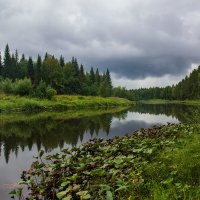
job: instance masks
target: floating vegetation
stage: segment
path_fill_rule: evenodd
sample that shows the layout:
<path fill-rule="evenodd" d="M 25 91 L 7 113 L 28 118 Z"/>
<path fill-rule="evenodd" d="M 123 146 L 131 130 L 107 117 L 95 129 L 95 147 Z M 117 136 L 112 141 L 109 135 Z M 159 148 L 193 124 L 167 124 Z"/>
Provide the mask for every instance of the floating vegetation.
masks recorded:
<path fill-rule="evenodd" d="M 105 141 L 102 139 L 95 139 L 91 140 L 79 147 L 74 147 L 71 149 L 63 149 L 61 153 L 57 154 L 44 156 L 44 151 L 40 151 L 39 155 L 28 170 L 23 172 L 19 184 L 27 185 L 29 190 L 29 195 L 24 198 L 21 188 L 12 191 L 11 194 L 19 197 L 19 199 L 47 199 L 51 200 L 56 199 L 68 200 L 73 199 L 106 199 L 110 200 L 115 199 L 158 199 L 163 195 L 163 199 L 183 199 L 192 192 L 198 195 L 195 189 L 199 187 L 199 172 L 200 162 L 193 150 L 199 149 L 198 145 L 200 140 L 199 136 L 194 138 L 191 136 L 198 128 L 187 125 L 177 124 L 179 125 L 169 125 L 155 126 L 149 129 L 142 129 L 133 133 L 131 136 L 117 137 Z M 198 142 L 191 145 L 184 142 L 189 139 Z M 190 174 L 190 180 L 183 177 L 184 172 Z M 187 166 L 194 156 L 196 162 Z M 184 162 L 180 160 L 180 156 L 184 158 Z M 187 152 L 184 148 L 188 146 Z M 190 172 L 195 169 L 195 172 Z"/>

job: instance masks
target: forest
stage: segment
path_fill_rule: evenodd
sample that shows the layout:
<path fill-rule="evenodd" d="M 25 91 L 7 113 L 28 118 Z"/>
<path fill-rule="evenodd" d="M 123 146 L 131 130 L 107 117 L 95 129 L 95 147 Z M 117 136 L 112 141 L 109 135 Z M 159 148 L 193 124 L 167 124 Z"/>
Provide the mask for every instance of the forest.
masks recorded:
<path fill-rule="evenodd" d="M 107 71 L 102 73 L 99 72 L 98 67 L 95 71 L 92 66 L 89 72 L 85 71 L 83 64 L 79 65 L 77 59 L 73 56 L 71 61 L 65 62 L 63 56 L 60 56 L 60 59 L 55 58 L 54 56 L 46 53 L 43 59 L 39 54 L 36 61 L 33 60 L 32 57 L 26 58 L 23 53 L 20 59 L 19 58 L 18 52 L 16 49 L 15 53 L 10 53 L 9 45 L 7 44 L 5 48 L 3 60 L 0 53 L 0 87 L 3 92 L 10 94 L 18 94 L 22 96 L 27 96 L 29 95 L 39 97 L 44 97 L 50 98 L 54 93 L 61 94 L 78 94 L 88 96 L 102 96 L 104 97 L 111 96 L 112 88 L 112 84 L 108 68 Z"/>
<path fill-rule="evenodd" d="M 183 79 L 178 84 L 161 88 L 162 87 L 157 87 L 134 89 L 129 90 L 124 87 L 113 87 L 109 69 L 105 72 L 101 73 L 97 67 L 96 71 L 92 66 L 89 72 L 85 70 L 83 65 L 78 63 L 77 59 L 74 57 L 69 61 L 65 62 L 64 57 L 61 55 L 59 59 L 55 58 L 53 55 L 46 53 L 43 59 L 39 54 L 35 62 L 31 57 L 25 58 L 24 53 L 19 60 L 18 50 L 11 54 L 8 43 L 5 48 L 3 59 L 2 60 L 0 52 L 0 90 L 5 93 L 10 94 L 17 94 L 21 96 L 33 96 L 41 98 L 47 98 L 49 99 L 56 94 L 84 95 L 85 96 L 96 96 L 109 97 L 111 96 L 125 98 L 132 100 L 163 99 L 170 100 L 175 100 L 198 99 L 200 95 L 199 89 L 200 73 L 200 66 Z"/>
<path fill-rule="evenodd" d="M 141 100 L 156 99 L 177 100 L 185 100 L 198 99 L 200 96 L 200 84 L 200 66 L 196 69 L 195 69 L 187 76 L 175 85 L 163 87 L 164 88 L 158 87 L 144 88 L 127 90 L 126 88 L 122 87 L 113 88 L 113 93 L 115 96 L 122 97 L 126 98 L 130 100 Z"/>

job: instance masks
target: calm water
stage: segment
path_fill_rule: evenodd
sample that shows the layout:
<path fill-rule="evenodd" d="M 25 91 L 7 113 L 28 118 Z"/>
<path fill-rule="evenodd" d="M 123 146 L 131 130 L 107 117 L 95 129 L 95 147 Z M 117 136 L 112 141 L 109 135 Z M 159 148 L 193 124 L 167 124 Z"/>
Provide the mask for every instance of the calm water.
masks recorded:
<path fill-rule="evenodd" d="M 198 107 L 178 105 L 138 105 L 128 110 L 122 111 L 112 114 L 106 114 L 89 117 L 81 117 L 78 119 L 60 119 L 53 117 L 55 116 L 40 117 L 28 115 L 16 121 L 12 120 L 5 122 L 5 116 L 0 114 L 1 123 L 0 124 L 0 199 L 5 200 L 10 199 L 7 193 L 15 184 L 20 178 L 20 173 L 29 167 L 34 159 L 32 156 L 37 154 L 39 150 L 44 149 L 46 152 L 51 153 L 59 152 L 61 148 L 70 147 L 73 145 L 78 145 L 92 138 L 98 137 L 107 139 L 116 136 L 122 136 L 127 133 L 130 134 L 137 129 L 150 127 L 156 124 L 165 124 L 168 122 L 172 123 L 185 122 L 194 122 L 199 121 L 200 111 Z"/>

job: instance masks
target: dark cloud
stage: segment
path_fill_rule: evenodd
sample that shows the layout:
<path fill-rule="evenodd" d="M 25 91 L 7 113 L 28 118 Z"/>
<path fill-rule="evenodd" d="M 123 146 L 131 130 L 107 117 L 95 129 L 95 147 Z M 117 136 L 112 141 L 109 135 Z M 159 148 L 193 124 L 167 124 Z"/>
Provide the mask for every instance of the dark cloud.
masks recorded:
<path fill-rule="evenodd" d="M 171 0 L 150 0 L 146 1 L 136 0 L 112 0 L 108 1 L 104 0 L 73 0 L 69 1 L 61 0 L 59 1 L 47 0 L 36 1 L 32 0 L 1 0 L 0 3 L 0 48 L 3 49 L 8 42 L 13 50 L 16 48 L 27 55 L 36 56 L 39 52 L 42 56 L 47 51 L 58 56 L 62 54 L 68 59 L 75 56 L 88 67 L 97 66 L 101 69 L 109 68 L 113 72 L 119 76 L 131 79 L 141 79 L 150 76 L 177 75 L 185 73 L 192 63 L 200 63 L 200 38 L 199 34 L 200 30 L 200 2 L 195 0 L 179 0 L 175 1 Z"/>

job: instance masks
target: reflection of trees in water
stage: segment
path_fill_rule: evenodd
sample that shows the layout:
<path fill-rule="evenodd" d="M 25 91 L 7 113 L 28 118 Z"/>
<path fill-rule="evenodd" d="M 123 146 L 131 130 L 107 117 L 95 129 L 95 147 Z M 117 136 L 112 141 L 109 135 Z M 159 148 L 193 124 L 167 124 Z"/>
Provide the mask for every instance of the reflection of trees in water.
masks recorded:
<path fill-rule="evenodd" d="M 180 122 L 185 123 L 199 123 L 200 121 L 200 107 L 196 106 L 192 106 L 177 104 L 137 104 L 136 106 L 131 109 L 131 111 L 136 112 L 148 114 L 154 114 L 158 115 L 159 114 L 163 114 L 167 116 L 171 116 L 177 118 Z"/>
<path fill-rule="evenodd" d="M 115 117 L 121 118 L 126 115 L 127 111 L 123 111 L 118 113 L 110 114 L 105 114 L 97 116 L 89 117 L 85 117 L 77 119 L 59 120 L 54 120 L 53 118 L 39 119 L 28 121 L 20 121 L 12 123 L 5 123 L 3 127 L 1 127 L 0 134 L 0 154 L 3 148 L 6 162 L 8 163 L 10 153 L 15 153 L 17 157 L 19 148 L 23 151 L 27 146 L 30 151 L 35 143 L 39 152 L 42 147 L 47 151 L 51 151 L 53 149 L 58 147 L 63 148 L 64 144 L 68 144 L 73 146 L 76 145 L 79 140 L 82 142 L 85 133 L 89 133 L 92 138 L 95 134 L 98 136 L 100 130 L 108 134 L 111 126 L 112 118 Z"/>

